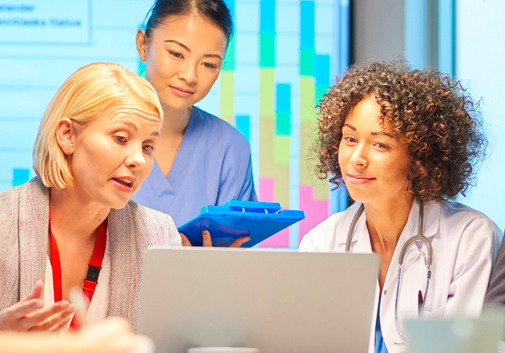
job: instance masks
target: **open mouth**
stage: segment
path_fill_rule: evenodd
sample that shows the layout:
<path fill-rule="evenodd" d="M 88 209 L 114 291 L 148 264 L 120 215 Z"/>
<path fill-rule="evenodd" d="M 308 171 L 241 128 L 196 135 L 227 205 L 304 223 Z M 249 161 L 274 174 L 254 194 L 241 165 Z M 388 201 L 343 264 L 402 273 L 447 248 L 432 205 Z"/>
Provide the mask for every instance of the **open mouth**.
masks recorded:
<path fill-rule="evenodd" d="M 128 180 L 122 179 L 113 178 L 113 180 L 127 187 L 132 187 L 133 185 L 132 181 Z"/>

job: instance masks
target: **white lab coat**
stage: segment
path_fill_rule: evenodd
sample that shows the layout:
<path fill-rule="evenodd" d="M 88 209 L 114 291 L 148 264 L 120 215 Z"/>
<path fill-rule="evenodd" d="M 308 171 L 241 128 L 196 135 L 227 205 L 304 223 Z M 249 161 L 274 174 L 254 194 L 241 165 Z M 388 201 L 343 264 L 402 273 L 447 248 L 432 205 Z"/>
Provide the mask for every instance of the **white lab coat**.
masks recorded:
<path fill-rule="evenodd" d="M 495 223 L 484 215 L 470 208 L 455 202 L 431 202 L 424 205 L 424 235 L 430 240 L 433 249 L 432 274 L 423 314 L 423 318 L 459 317 L 476 317 L 480 315 L 490 275 L 498 250 L 502 233 Z M 387 274 L 382 293 L 380 312 L 381 329 L 389 353 L 406 352 L 407 346 L 391 345 L 391 339 L 397 342 L 402 341 L 397 331 L 394 318 L 395 312 L 394 308 L 398 273 L 398 260 L 402 247 L 409 238 L 418 234 L 419 204 L 414 202 L 406 225 L 399 239 Z M 421 241 L 411 244 L 406 253 L 403 266 L 399 300 L 399 320 L 402 333 L 406 336 L 404 320 L 410 317 L 417 317 L 418 307 L 418 291 L 425 292 L 427 275 L 426 265 L 421 251 L 427 254 L 426 244 Z M 356 203 L 343 212 L 335 214 L 312 229 L 303 239 L 300 245 L 300 251 L 315 252 L 345 252 L 346 241 L 350 224 L 360 205 Z M 366 223 L 366 210 L 357 223 L 351 243 L 351 253 L 368 253 L 372 251 L 368 229 Z M 375 333 L 375 315 L 372 324 Z"/>

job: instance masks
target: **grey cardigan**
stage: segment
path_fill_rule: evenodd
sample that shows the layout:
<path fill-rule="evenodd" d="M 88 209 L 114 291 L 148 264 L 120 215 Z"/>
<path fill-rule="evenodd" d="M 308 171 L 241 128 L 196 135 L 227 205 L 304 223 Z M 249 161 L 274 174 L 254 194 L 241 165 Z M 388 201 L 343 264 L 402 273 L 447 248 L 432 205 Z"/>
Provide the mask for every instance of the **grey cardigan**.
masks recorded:
<path fill-rule="evenodd" d="M 48 240 L 49 191 L 37 177 L 26 183 L 0 193 L 0 310 L 12 305 L 29 294 L 38 280 L 44 280 L 45 276 Z M 112 209 L 108 217 L 108 229 L 111 260 L 110 293 L 107 316 L 119 316 L 129 321 L 134 332 L 136 327 L 142 260 L 143 252 L 150 246 L 168 246 L 181 247 L 180 237 L 170 216 L 129 201 L 125 207 L 118 210 Z"/>

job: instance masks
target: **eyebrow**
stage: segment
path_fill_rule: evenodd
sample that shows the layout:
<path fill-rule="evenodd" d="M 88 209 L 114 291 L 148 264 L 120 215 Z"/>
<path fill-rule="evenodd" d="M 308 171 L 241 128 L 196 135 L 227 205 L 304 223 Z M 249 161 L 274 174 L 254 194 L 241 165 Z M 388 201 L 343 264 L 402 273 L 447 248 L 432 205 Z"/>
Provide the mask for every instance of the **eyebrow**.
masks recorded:
<path fill-rule="evenodd" d="M 377 131 L 379 132 L 371 132 L 371 135 L 375 136 L 380 135 L 384 135 L 394 139 L 394 136 L 386 132 L 382 131 Z"/>
<path fill-rule="evenodd" d="M 189 52 L 191 52 L 191 49 L 182 43 L 176 40 L 166 40 L 163 42 L 168 42 L 177 44 L 185 49 Z M 222 55 L 214 54 L 205 54 L 204 57 L 214 57 L 220 59 L 222 62 L 223 58 L 220 56 Z"/>
<path fill-rule="evenodd" d="M 394 136 L 384 131 L 378 131 L 376 132 L 371 132 L 371 135 L 374 136 L 382 135 L 387 136 L 394 139 Z M 346 122 L 343 126 L 345 127 L 346 126 L 352 130 L 355 131 L 357 131 L 357 129 L 353 126 L 347 123 Z"/>
<path fill-rule="evenodd" d="M 114 117 L 110 123 L 110 125 L 117 124 L 121 124 L 126 125 L 132 128 L 133 130 L 138 131 L 138 128 L 136 124 L 124 118 Z"/>

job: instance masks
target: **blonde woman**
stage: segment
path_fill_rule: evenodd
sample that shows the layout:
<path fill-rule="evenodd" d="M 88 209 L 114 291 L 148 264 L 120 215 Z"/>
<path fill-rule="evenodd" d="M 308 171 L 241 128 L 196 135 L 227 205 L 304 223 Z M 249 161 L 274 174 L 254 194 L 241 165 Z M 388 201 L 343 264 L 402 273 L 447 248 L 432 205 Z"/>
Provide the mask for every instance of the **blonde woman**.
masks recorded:
<path fill-rule="evenodd" d="M 153 166 L 153 155 L 163 118 L 163 112 L 156 93 L 150 84 L 117 64 L 97 63 L 83 67 L 69 77 L 49 104 L 41 122 L 34 149 L 34 169 L 38 176 L 25 184 L 0 193 L 0 296 L 0 330 L 45 330 L 56 331 L 68 326 L 73 314 L 73 307 L 67 302 L 70 288 L 79 286 L 90 300 L 87 316 L 87 321 L 94 322 L 109 316 L 122 316 L 134 327 L 135 309 L 138 295 L 142 252 L 150 245 L 181 246 L 181 240 L 170 216 L 138 205 L 130 200 Z"/>

